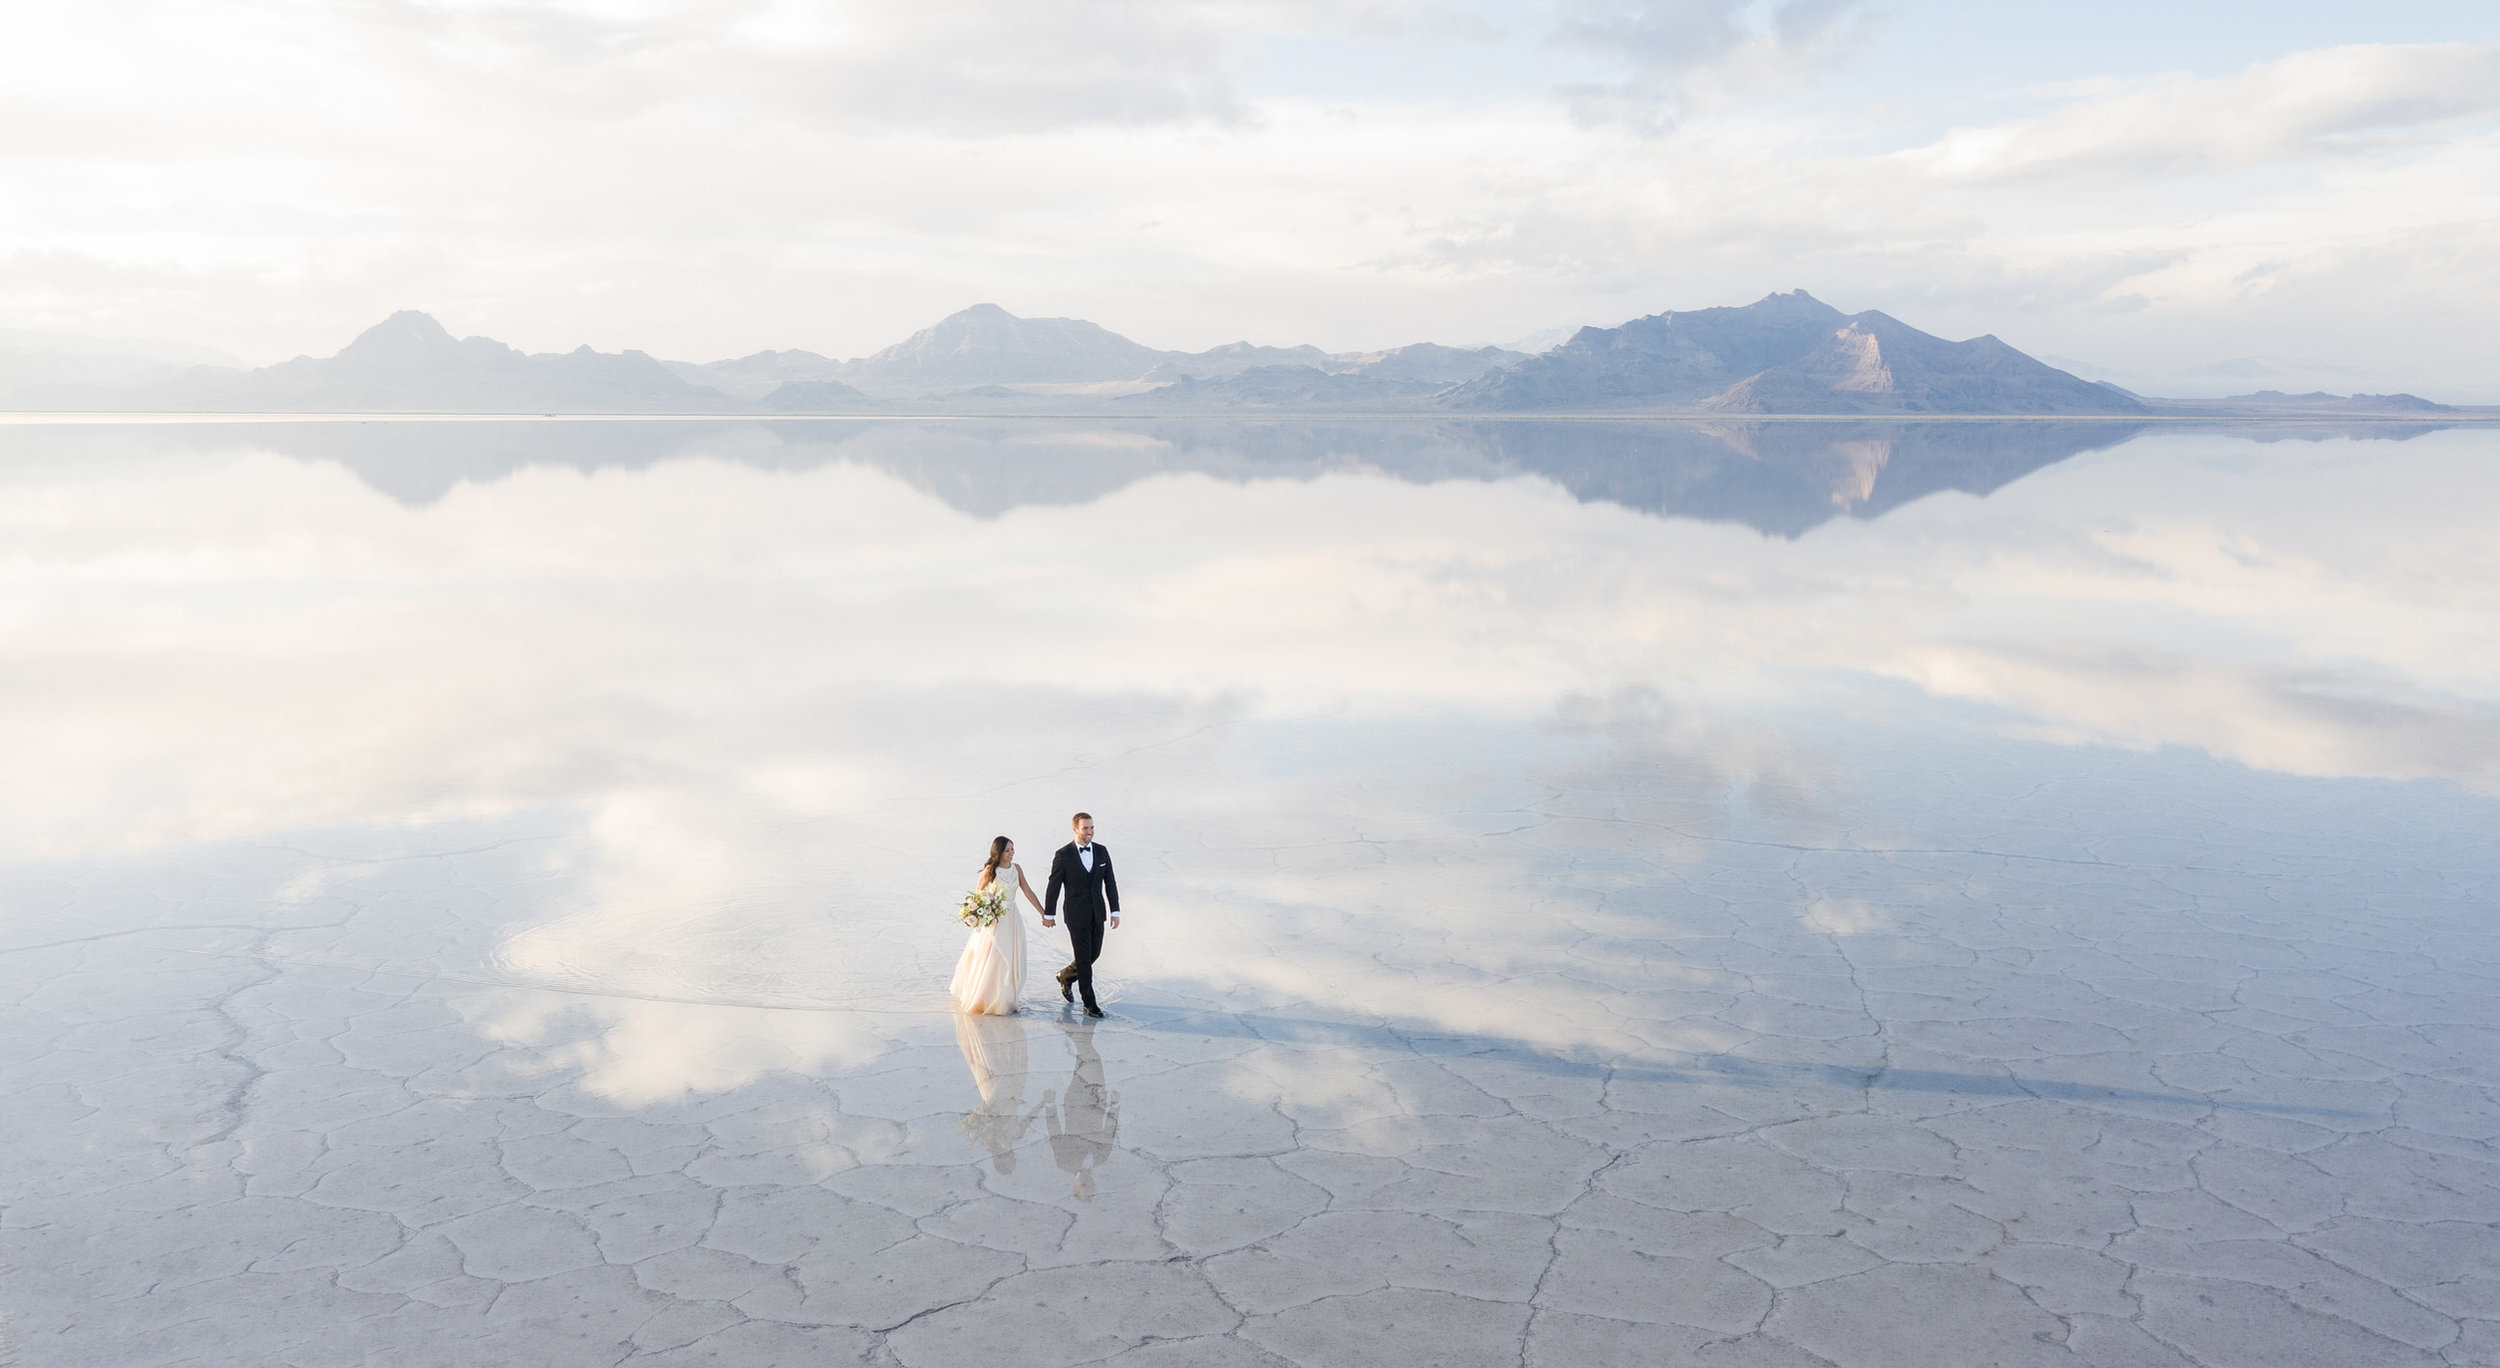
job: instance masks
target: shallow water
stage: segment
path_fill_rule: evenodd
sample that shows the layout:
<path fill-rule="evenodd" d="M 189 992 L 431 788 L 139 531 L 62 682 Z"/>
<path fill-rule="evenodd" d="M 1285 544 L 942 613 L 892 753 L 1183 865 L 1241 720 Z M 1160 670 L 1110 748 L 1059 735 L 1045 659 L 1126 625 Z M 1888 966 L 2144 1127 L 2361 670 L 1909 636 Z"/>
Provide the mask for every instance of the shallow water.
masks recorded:
<path fill-rule="evenodd" d="M 0 791 L 0 1345 L 26 1363 L 2200 1364 L 2500 1362 L 2500 854 L 2500 429 L 2156 428 L 2133 424 L 164 423 L 0 428 L 0 726 L 13 781 Z M 945 915 L 995 833 L 1038 871 L 1081 806 L 1119 857 L 1128 916 L 1106 951 L 1107 1021 L 1062 1016 L 1042 928 L 1023 1017 L 959 1021 L 941 999 L 961 934 Z"/>

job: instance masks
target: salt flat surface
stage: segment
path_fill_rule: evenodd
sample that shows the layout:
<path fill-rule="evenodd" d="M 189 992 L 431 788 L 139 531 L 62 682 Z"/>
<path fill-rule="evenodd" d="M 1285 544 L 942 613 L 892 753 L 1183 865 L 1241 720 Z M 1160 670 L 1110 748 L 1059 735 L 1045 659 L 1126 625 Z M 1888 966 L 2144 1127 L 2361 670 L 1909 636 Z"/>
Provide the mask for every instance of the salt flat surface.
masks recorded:
<path fill-rule="evenodd" d="M 2200 430 L 1919 450 L 1908 437 L 1730 432 L 1726 460 L 1638 432 L 966 424 L 860 431 L 632 424 L 13 429 L 0 442 L 0 741 L 0 1363 L 135 1364 L 2094 1365 L 2484 1365 L 2500 1362 L 2500 547 L 2500 433 L 2255 441 Z M 1079 806 L 1120 856 L 1129 917 L 1106 953 L 1106 1021 L 1061 1012 L 1043 928 L 1022 1016 L 971 1020 L 944 1010 L 952 901 L 994 833 L 1038 870 Z"/>

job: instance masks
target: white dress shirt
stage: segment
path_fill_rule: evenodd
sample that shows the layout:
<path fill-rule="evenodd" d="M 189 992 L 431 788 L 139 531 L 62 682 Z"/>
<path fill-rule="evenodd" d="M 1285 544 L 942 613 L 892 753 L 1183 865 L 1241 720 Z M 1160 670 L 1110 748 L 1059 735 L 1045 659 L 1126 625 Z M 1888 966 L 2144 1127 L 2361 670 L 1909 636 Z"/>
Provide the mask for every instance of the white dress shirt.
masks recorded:
<path fill-rule="evenodd" d="M 1082 866 L 1088 873 L 1092 872 L 1094 865 L 1094 847 L 1090 844 L 1077 846 L 1077 852 Z"/>

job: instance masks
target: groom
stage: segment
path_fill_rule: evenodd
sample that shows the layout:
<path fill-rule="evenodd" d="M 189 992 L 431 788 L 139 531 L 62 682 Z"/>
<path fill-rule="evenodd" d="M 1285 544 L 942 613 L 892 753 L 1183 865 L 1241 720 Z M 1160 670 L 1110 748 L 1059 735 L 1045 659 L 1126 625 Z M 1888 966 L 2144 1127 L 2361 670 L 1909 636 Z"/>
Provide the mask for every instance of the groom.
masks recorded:
<path fill-rule="evenodd" d="M 1108 850 L 1093 841 L 1094 822 L 1089 813 L 1078 812 L 1072 819 L 1074 840 L 1057 851 L 1051 865 L 1042 912 L 1043 926 L 1053 926 L 1063 888 L 1067 895 L 1066 917 L 1075 960 L 1055 975 L 1065 999 L 1075 1001 L 1073 988 L 1081 989 L 1085 1013 L 1090 1017 L 1101 1017 L 1092 982 L 1092 966 L 1101 953 L 1107 912 L 1109 928 L 1119 925 L 1119 893 Z"/>

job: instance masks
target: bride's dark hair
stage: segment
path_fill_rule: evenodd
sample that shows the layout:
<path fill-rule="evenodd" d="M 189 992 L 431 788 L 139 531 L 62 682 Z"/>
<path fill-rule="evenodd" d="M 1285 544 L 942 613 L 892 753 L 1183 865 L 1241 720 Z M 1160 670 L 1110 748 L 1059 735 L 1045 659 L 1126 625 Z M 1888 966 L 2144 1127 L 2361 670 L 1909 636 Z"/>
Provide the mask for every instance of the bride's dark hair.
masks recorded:
<path fill-rule="evenodd" d="M 984 885 L 991 881 L 1000 867 L 1006 852 L 1012 844 L 1011 839 L 1003 835 L 995 838 L 991 844 L 989 854 L 983 868 L 983 881 Z"/>

